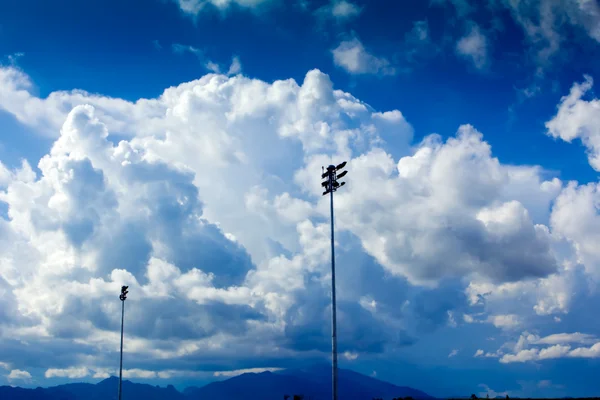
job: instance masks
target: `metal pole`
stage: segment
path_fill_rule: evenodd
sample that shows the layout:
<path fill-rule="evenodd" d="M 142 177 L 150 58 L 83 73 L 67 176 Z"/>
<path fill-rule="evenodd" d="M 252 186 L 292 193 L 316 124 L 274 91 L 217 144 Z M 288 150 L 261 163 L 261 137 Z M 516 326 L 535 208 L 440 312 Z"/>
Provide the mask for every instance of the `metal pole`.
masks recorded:
<path fill-rule="evenodd" d="M 337 400 L 338 397 L 337 386 L 338 362 L 337 357 L 337 333 L 336 310 L 336 298 L 335 275 L 335 263 L 334 240 L 334 219 L 333 196 L 333 190 L 331 190 L 330 195 L 331 228 L 331 247 L 332 263 L 331 261 L 332 277 L 332 399 Z M 330 179 L 333 180 L 333 171 Z"/>
<path fill-rule="evenodd" d="M 122 300 L 122 311 L 121 332 L 120 354 L 120 360 L 119 381 L 118 396 L 118 400 L 122 400 L 122 377 L 123 355 L 123 343 L 124 321 L 124 300 Z"/>

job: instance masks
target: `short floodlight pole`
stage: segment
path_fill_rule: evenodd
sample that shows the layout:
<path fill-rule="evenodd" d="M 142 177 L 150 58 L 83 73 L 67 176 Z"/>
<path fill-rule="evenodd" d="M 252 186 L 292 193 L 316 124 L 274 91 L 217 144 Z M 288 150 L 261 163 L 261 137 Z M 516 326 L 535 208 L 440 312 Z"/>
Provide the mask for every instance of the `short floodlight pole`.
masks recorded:
<path fill-rule="evenodd" d="M 124 303 L 127 298 L 128 290 L 128 286 L 122 286 L 121 291 L 119 298 L 122 303 L 122 313 L 121 330 L 120 353 L 120 358 L 119 379 L 118 396 L 118 400 L 122 400 L 122 378 L 123 356 L 123 348 L 124 326 Z"/>
<path fill-rule="evenodd" d="M 346 166 L 347 162 L 343 162 L 337 166 L 331 165 L 325 169 L 323 166 L 322 180 L 323 178 L 322 187 L 326 189 L 323 195 L 330 194 L 331 237 L 331 268 L 332 290 L 332 400 L 338 400 L 338 368 L 337 345 L 337 325 L 336 302 L 335 271 L 334 218 L 333 193 L 346 184 L 345 182 L 339 183 L 338 179 L 343 178 L 347 173 L 347 171 L 340 171 Z"/>

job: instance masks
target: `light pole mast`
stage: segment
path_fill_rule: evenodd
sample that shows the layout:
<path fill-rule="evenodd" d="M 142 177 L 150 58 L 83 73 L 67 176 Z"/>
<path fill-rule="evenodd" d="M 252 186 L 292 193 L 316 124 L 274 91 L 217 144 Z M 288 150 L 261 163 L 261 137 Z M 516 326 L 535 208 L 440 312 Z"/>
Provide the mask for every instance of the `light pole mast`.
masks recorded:
<path fill-rule="evenodd" d="M 332 400 L 338 400 L 338 369 L 337 346 L 337 324 L 336 301 L 335 272 L 335 258 L 334 219 L 333 194 L 337 189 L 345 185 L 346 182 L 338 183 L 337 179 L 342 178 L 347 174 L 347 170 L 339 173 L 348 163 L 344 162 L 338 166 L 330 165 L 326 171 L 323 167 L 322 179 L 326 179 L 321 184 L 325 189 L 324 195 L 330 194 L 331 237 L 331 267 L 332 289 Z"/>
<path fill-rule="evenodd" d="M 122 286 L 121 293 L 119 297 L 122 303 L 122 313 L 121 330 L 120 353 L 120 358 L 119 379 L 118 396 L 118 400 L 122 400 L 122 377 L 123 355 L 123 347 L 124 325 L 124 303 L 127 298 L 128 290 L 128 286 Z"/>

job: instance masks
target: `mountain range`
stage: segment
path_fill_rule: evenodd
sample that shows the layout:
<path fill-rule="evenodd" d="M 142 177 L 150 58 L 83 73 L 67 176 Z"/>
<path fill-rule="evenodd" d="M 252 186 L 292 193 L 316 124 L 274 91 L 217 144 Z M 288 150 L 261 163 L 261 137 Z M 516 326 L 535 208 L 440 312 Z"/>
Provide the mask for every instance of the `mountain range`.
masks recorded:
<path fill-rule="evenodd" d="M 135 383 L 123 380 L 123 400 L 245 400 L 250 398 L 260 400 L 282 400 L 286 394 L 292 399 L 294 395 L 302 395 L 307 400 L 327 400 L 331 398 L 331 367 L 314 366 L 306 369 L 291 369 L 277 372 L 247 373 L 222 381 L 210 383 L 202 387 L 190 387 L 181 392 L 171 385 L 164 387 Z M 96 384 L 86 383 L 75 383 L 46 388 L 27 389 L 7 386 L 0 387 L 0 399 L 7 400 L 117 400 L 118 377 L 111 377 Z M 415 399 L 432 399 L 432 397 L 421 391 L 408 387 L 402 387 L 348 370 L 340 369 L 338 377 L 339 398 L 345 400 L 369 400 L 376 398 L 387 400 L 399 397 L 411 397 Z"/>

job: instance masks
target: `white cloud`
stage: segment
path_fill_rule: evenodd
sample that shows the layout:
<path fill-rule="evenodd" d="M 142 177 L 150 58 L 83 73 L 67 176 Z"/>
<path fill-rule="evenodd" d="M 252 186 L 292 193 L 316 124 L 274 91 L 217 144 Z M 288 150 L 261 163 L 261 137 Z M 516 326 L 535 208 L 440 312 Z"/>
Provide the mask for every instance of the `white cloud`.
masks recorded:
<path fill-rule="evenodd" d="M 522 324 L 521 318 L 517 315 L 513 314 L 487 315 L 485 318 L 486 313 L 474 314 L 473 315 L 467 314 L 463 314 L 463 321 L 468 324 L 483 323 L 488 323 L 493 325 L 497 328 L 508 331 L 513 330 L 521 326 Z M 472 282 L 467 291 L 472 290 L 473 286 Z M 478 303 L 470 303 L 474 305 Z"/>
<path fill-rule="evenodd" d="M 28 371 L 16 369 L 12 369 L 7 377 L 9 381 L 26 381 L 31 380 L 32 376 L 31 375 Z"/>
<path fill-rule="evenodd" d="M 454 313 L 452 310 L 448 310 L 447 312 L 448 318 L 448 326 L 455 328 L 458 326 Z"/>
<path fill-rule="evenodd" d="M 450 311 L 505 328 L 527 323 L 529 314 L 568 313 L 577 275 L 561 261 L 573 256 L 548 223 L 551 205 L 564 187 L 539 167 L 505 165 L 494 157 L 482 134 L 467 124 L 446 140 L 431 134 L 411 148 L 413 130 L 399 110 L 378 111 L 347 93 L 335 89 L 329 77 L 317 70 L 308 72 L 303 82 L 285 80 L 269 83 L 245 77 L 213 74 L 168 89 L 157 98 L 130 102 L 77 91 L 53 93 L 44 99 L 35 96 L 30 79 L 20 70 L 0 68 L 5 85 L 0 86 L 0 107 L 34 129 L 59 136 L 34 171 L 28 163 L 3 173 L 0 200 L 8 206 L 8 216 L 0 221 L 2 259 L 0 265 L 1 338 L 26 340 L 29 344 L 2 354 L 5 362 L 39 358 L 41 347 L 54 349 L 61 357 L 48 356 L 46 368 L 74 364 L 99 378 L 113 372 L 93 365 L 109 365 L 106 356 L 119 347 L 119 302 L 114 300 L 121 284 L 130 284 L 126 349 L 130 359 L 128 376 L 152 379 L 186 374 L 190 365 L 218 359 L 223 371 L 236 371 L 268 356 L 276 367 L 281 359 L 322 353 L 329 345 L 329 247 L 328 202 L 321 197 L 320 167 L 348 159 L 349 184 L 336 195 L 336 224 L 341 238 L 338 250 L 347 261 L 339 278 L 345 290 L 340 293 L 340 355 L 379 353 L 411 343 L 424 320 L 434 328 L 448 323 Z M 481 313 L 465 309 L 462 300 L 447 301 L 448 282 L 458 282 L 472 305 L 485 308 Z M 564 207 L 560 200 L 578 191 L 568 186 L 557 200 L 552 221 Z M 146 360 L 160 359 L 164 369 L 156 372 Z M 86 364 L 81 364 L 82 354 L 98 354 Z M 508 356 L 528 350 L 524 342 Z M 574 354 L 593 354 L 594 348 L 583 348 Z M 438 307 L 438 315 L 430 316 L 427 310 Z M 393 141 L 394 155 L 388 149 L 387 141 Z M 499 352 L 479 356 L 501 357 Z M 570 234 L 563 223 L 560 232 Z"/>
<path fill-rule="evenodd" d="M 392 75 L 396 74 L 396 70 L 386 58 L 374 56 L 366 50 L 364 46 L 359 39 L 355 38 L 350 40 L 342 41 L 332 52 L 335 65 L 345 70 L 351 74 L 369 74 Z"/>
<path fill-rule="evenodd" d="M 343 356 L 346 360 L 353 361 L 359 358 L 359 354 L 354 352 L 349 352 L 347 351 L 343 353 Z"/>
<path fill-rule="evenodd" d="M 502 356 L 503 352 L 500 350 L 497 351 L 492 353 L 493 352 L 486 352 L 482 349 L 478 349 L 474 355 L 473 357 L 476 358 L 483 358 L 481 357 L 488 358 L 498 358 Z"/>
<path fill-rule="evenodd" d="M 25 56 L 25 53 L 21 52 L 15 52 L 17 53 L 10 54 L 7 56 L 8 62 L 11 66 L 17 66 L 20 59 Z"/>
<path fill-rule="evenodd" d="M 571 334 L 565 333 L 554 334 L 542 337 L 525 333 L 520 336 L 519 340 L 513 348 L 514 354 L 504 354 L 500 359 L 500 363 L 509 363 L 520 362 L 520 363 L 562 358 L 600 358 L 600 343 L 594 335 L 578 333 Z M 590 347 L 581 347 L 573 348 L 570 344 L 594 344 Z"/>
<path fill-rule="evenodd" d="M 470 28 L 469 32 L 459 40 L 456 45 L 456 51 L 458 55 L 468 60 L 478 69 L 483 69 L 487 67 L 489 63 L 488 50 L 489 46 L 487 37 L 482 33 L 480 27 L 474 24 Z"/>
<path fill-rule="evenodd" d="M 588 101 L 582 98 L 591 90 L 593 85 L 593 78 L 586 75 L 584 83 L 577 83 L 572 86 L 570 93 L 562 98 L 558 108 L 558 112 L 551 120 L 546 123 L 548 134 L 552 137 L 561 139 L 569 143 L 576 139 L 580 139 L 587 149 L 590 164 L 596 171 L 600 171 L 600 99 L 596 98 Z"/>
<path fill-rule="evenodd" d="M 570 25 L 585 32 L 594 40 L 600 42 L 600 5 L 594 0 L 561 1 L 557 0 L 533 0 L 515 1 L 505 0 L 501 2 L 495 2 L 496 6 L 501 5 L 511 11 L 513 17 L 516 23 L 521 26 L 526 37 L 531 46 L 536 58 L 542 69 L 560 49 L 566 36 L 563 31 L 565 25 Z"/>
<path fill-rule="evenodd" d="M 570 357 L 583 358 L 600 358 L 600 342 L 599 342 L 588 348 L 582 347 L 571 350 L 568 354 Z"/>
<path fill-rule="evenodd" d="M 239 57 L 235 56 L 234 56 L 231 63 L 227 73 L 227 75 L 237 75 L 241 73 L 242 71 L 242 66 Z"/>
<path fill-rule="evenodd" d="M 20 70 L 13 67 L 0 68 L 0 108 L 13 115 L 20 122 L 35 129 L 40 133 L 53 137 L 57 136 L 68 114 L 76 105 L 85 104 L 90 104 L 94 106 L 96 111 L 111 129 L 122 134 L 133 134 L 141 124 L 146 126 L 143 130 L 148 129 L 155 133 L 163 129 L 155 118 L 159 109 L 155 108 L 158 103 L 154 100 L 147 100 L 141 99 L 134 103 L 119 99 L 91 94 L 81 90 L 63 91 L 53 92 L 44 99 L 34 96 L 35 86 L 28 76 Z"/>
<path fill-rule="evenodd" d="M 577 333 L 564 333 L 552 334 L 548 336 L 534 340 L 533 339 L 533 343 L 540 344 L 545 344 L 552 345 L 568 343 L 593 344 L 599 340 L 593 335 L 576 332 Z"/>
<path fill-rule="evenodd" d="M 223 71 L 221 66 L 217 63 L 207 58 L 203 50 L 193 46 L 175 43 L 171 46 L 173 53 L 181 55 L 187 53 L 195 55 L 203 64 L 206 70 L 212 72 L 216 74 L 221 74 Z M 242 66 L 239 57 L 234 56 L 230 65 L 226 70 L 227 71 L 226 75 L 236 75 L 242 72 Z"/>
<path fill-rule="evenodd" d="M 459 351 L 460 350 L 454 349 L 449 353 L 448 358 L 456 357 L 454 356 L 458 355 Z"/>
<path fill-rule="evenodd" d="M 193 378 L 198 377 L 203 375 L 203 371 L 181 370 L 165 370 L 157 372 L 157 377 L 161 379 L 169 379 L 185 377 L 186 378 Z"/>
<path fill-rule="evenodd" d="M 351 2 L 344 0 L 332 0 L 331 8 L 331 12 L 333 17 L 341 19 L 347 19 L 352 18 L 357 16 L 362 12 L 362 8 Z"/>
<path fill-rule="evenodd" d="M 205 9 L 207 5 L 213 6 L 223 11 L 234 5 L 245 8 L 249 8 L 252 9 L 273 0 L 172 0 L 177 3 L 183 12 L 190 15 L 196 15 Z"/>
<path fill-rule="evenodd" d="M 509 330 L 517 328 L 521 325 L 521 322 L 518 315 L 510 314 L 508 315 L 499 315 L 489 316 L 488 321 L 498 328 L 502 329 Z"/>
<path fill-rule="evenodd" d="M 123 369 L 123 377 L 126 378 L 130 378 L 151 379 L 155 378 L 158 376 L 157 372 L 149 370 L 137 369 Z"/>
<path fill-rule="evenodd" d="M 252 368 L 248 369 L 243 369 L 227 371 L 216 371 L 212 374 L 216 377 L 232 377 L 240 375 L 247 373 L 260 373 L 268 371 L 275 372 L 281 370 L 281 368 Z"/>
<path fill-rule="evenodd" d="M 164 371 L 181 371 L 181 357 L 226 359 L 251 359 L 274 351 L 278 358 L 297 353 L 304 330 L 315 324 L 326 329 L 326 313 L 298 324 L 293 312 L 308 290 L 315 312 L 326 309 L 327 246 L 321 246 L 328 225 L 308 220 L 319 213 L 310 195 L 302 199 L 291 196 L 294 171 L 303 165 L 302 156 L 335 151 L 337 160 L 351 154 L 350 146 L 370 146 L 389 130 L 409 141 L 412 132 L 399 111 L 377 113 L 350 95 L 333 89 L 328 77 L 318 71 L 310 71 L 301 85 L 291 80 L 267 83 L 242 77 L 209 76 L 165 91 L 161 98 L 130 103 L 77 92 L 61 93 L 61 103 L 70 106 L 52 150 L 40 160 L 36 174 L 28 164 L 7 174 L 0 198 L 8 207 L 8 218 L 0 225 L 14 245 L 2 248 L 4 256 L 0 269 L 1 276 L 11 290 L 0 296 L 19 323 L 3 328 L 3 338 L 26 338 L 34 343 L 48 337 L 58 346 L 65 340 L 79 344 L 66 357 L 76 363 L 78 349 L 96 353 L 98 365 L 109 350 L 118 347 L 118 305 L 113 299 L 121 284 L 130 284 L 128 315 L 138 315 L 129 325 L 125 346 L 135 368 L 125 374 L 149 378 L 160 377 L 160 373 L 132 360 L 152 357 L 170 360 Z M 37 98 L 28 91 L 7 92 L 7 107 L 18 99 L 40 105 L 33 111 L 47 114 L 59 121 L 64 111 L 56 102 Z M 110 141 L 111 130 L 125 119 L 131 123 L 131 136 L 117 144 Z M 345 344 L 348 352 L 377 351 L 368 341 Z M 147 104 L 157 118 L 153 128 L 143 129 Z M 351 329 L 364 329 L 373 324 L 374 315 L 355 325 Z M 98 378 L 110 372 L 83 365 Z M 51 368 L 50 375 L 78 373 Z M 286 326 L 299 332 L 296 339 L 282 329 Z M 11 70 L 15 79 L 29 80 L 23 73 Z M 164 312 L 174 308 L 179 310 L 177 317 Z M 288 182 L 283 185 L 279 174 L 288 174 Z M 35 357 L 35 346 L 26 349 L 30 357 Z M 247 347 L 261 338 L 262 346 Z M 320 278 L 309 281 L 304 278 L 309 274 Z M 268 247 L 269 239 L 280 247 Z M 54 357 L 44 360 L 53 366 Z M 267 144 L 272 152 L 263 152 Z"/>
<path fill-rule="evenodd" d="M 529 349 L 527 350 L 522 350 L 515 354 L 506 354 L 500 358 L 500 362 L 502 363 L 525 362 L 539 360 L 539 349 Z"/>
<path fill-rule="evenodd" d="M 95 369 L 93 376 L 91 376 L 95 379 L 105 379 L 110 377 L 113 372 L 112 370 L 108 369 L 97 369 L 96 371 Z"/>
<path fill-rule="evenodd" d="M 532 59 L 536 66 L 536 77 L 541 78 L 556 58 L 566 60 L 565 56 L 557 57 L 562 48 L 570 46 L 574 34 L 579 45 L 586 45 L 585 41 L 579 39 L 589 37 L 591 47 L 596 46 L 600 39 L 600 4 L 595 0 L 493 0 L 481 1 L 459 0 L 431 0 L 430 4 L 449 6 L 455 10 L 457 18 L 466 25 L 472 24 L 473 13 L 479 11 L 491 11 L 495 16 L 491 21 L 493 30 L 500 35 L 507 35 L 509 31 L 498 15 L 507 13 L 512 16 L 514 23 L 521 28 L 525 40 L 527 59 Z M 450 20 L 455 23 L 454 19 Z"/>
<path fill-rule="evenodd" d="M 592 183 L 579 186 L 572 181 L 556 200 L 551 217 L 551 225 L 554 232 L 564 238 L 572 244 L 577 256 L 575 261 L 583 265 L 588 274 L 597 281 L 600 279 L 600 250 L 596 244 L 600 237 L 600 214 L 596 205 L 600 199 L 600 185 Z"/>
<path fill-rule="evenodd" d="M 539 353 L 539 358 L 540 360 L 560 358 L 567 354 L 571 348 L 568 346 L 558 345 L 554 345 L 549 347 L 541 349 Z"/>
<path fill-rule="evenodd" d="M 90 375 L 90 371 L 85 367 L 68 367 L 70 368 L 63 369 L 51 368 L 46 370 L 45 375 L 46 378 L 59 378 L 80 379 L 86 377 Z"/>
<path fill-rule="evenodd" d="M 508 188 L 529 176 L 513 174 L 491 156 L 489 147 L 473 127 L 463 125 L 456 136 L 444 143 L 436 136 L 427 137 L 414 151 L 414 155 L 401 158 L 397 164 L 384 152 L 375 150 L 353 160 L 350 169 L 353 185 L 338 195 L 338 228 L 350 230 L 360 238 L 366 251 L 391 273 L 407 277 L 412 284 L 435 285 L 440 279 L 473 274 L 500 282 L 520 281 L 524 275 L 543 277 L 557 270 L 554 258 L 549 254 L 550 239 L 546 228 L 533 224 L 526 210 L 521 203 L 514 201 L 502 203 L 502 191 L 513 192 Z M 498 243 L 510 244 L 510 251 L 499 250 Z M 371 187 L 381 187 L 381 193 L 371 191 Z M 473 247 L 463 245 L 463 240 L 468 240 Z M 443 260 L 453 259 L 451 266 Z M 478 187 L 476 192 L 466 189 Z M 470 248 L 462 253 L 461 248 Z"/>
<path fill-rule="evenodd" d="M 347 22 L 359 16 L 362 12 L 363 8 L 350 1 L 344 0 L 331 0 L 330 3 L 323 6 L 316 10 L 315 15 L 322 19 L 332 19 L 339 23 Z"/>

